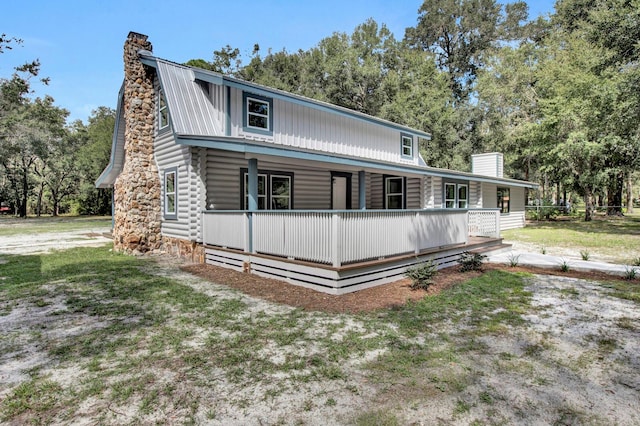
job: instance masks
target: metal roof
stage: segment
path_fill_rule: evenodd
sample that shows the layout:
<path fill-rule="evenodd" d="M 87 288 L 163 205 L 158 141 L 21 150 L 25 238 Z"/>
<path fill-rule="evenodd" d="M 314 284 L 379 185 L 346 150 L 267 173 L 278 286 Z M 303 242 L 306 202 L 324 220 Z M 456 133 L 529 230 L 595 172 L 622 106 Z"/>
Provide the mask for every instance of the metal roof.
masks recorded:
<path fill-rule="evenodd" d="M 208 136 L 221 134 L 221 129 L 216 128 L 215 121 L 216 111 L 206 92 L 196 81 L 195 76 L 191 68 L 178 65 L 161 60 L 157 60 L 157 67 L 160 82 L 168 107 L 174 132 L 178 134 L 190 134 Z"/>
<path fill-rule="evenodd" d="M 429 133 L 343 107 L 250 82 L 226 76 L 210 71 L 183 65 L 153 56 L 151 52 L 140 50 L 139 55 L 142 62 L 158 69 L 162 88 L 166 93 L 169 110 L 172 120 L 176 114 L 180 115 L 177 121 L 181 121 L 185 126 L 184 131 L 174 128 L 175 134 L 192 134 L 208 135 L 199 130 L 208 122 L 213 123 L 213 108 L 202 87 L 198 84 L 197 80 L 214 84 L 238 88 L 266 96 L 315 109 L 324 111 L 398 130 L 424 138 L 431 139 L 431 134 Z M 195 109 L 196 105 L 203 106 L 206 101 L 208 109 Z M 174 98 L 169 99 L 169 91 L 173 92 Z M 186 127 L 189 123 L 194 126 L 187 131 Z M 207 134 L 213 136 L 222 134 L 216 132 Z M 180 89 L 187 90 L 181 93 Z"/>
<path fill-rule="evenodd" d="M 120 173 L 123 167 L 125 151 L 124 150 L 124 135 L 125 131 L 124 120 L 124 108 L 122 107 L 124 88 L 124 81 L 119 92 L 117 104 L 115 127 L 113 135 L 111 154 L 109 163 L 105 169 L 98 178 L 95 183 L 96 188 L 108 188 L 112 187 L 117 177 Z"/>

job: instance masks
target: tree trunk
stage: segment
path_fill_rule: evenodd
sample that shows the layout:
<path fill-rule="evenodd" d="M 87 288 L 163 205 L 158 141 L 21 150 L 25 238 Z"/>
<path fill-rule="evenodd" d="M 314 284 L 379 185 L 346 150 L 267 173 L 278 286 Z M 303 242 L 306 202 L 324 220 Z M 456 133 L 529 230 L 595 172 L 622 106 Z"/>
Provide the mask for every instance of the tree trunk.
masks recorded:
<path fill-rule="evenodd" d="M 624 184 L 624 180 L 622 172 L 618 172 L 612 179 L 612 182 L 609 186 L 607 200 L 608 204 L 607 211 L 607 216 L 622 216 L 622 195 Z"/>
<path fill-rule="evenodd" d="M 560 184 L 558 181 L 556 184 L 556 205 L 559 206 L 563 204 L 563 202 L 561 198 Z"/>
<path fill-rule="evenodd" d="M 591 192 L 589 191 L 585 191 L 584 202 L 585 200 L 585 216 L 584 221 L 587 222 L 592 220 L 592 214 L 593 208 L 591 200 Z"/>
<path fill-rule="evenodd" d="M 19 209 L 19 215 L 22 219 L 27 217 L 28 189 L 28 171 L 25 167 L 22 172 L 22 187 L 20 204 Z"/>
<path fill-rule="evenodd" d="M 626 186 L 626 197 L 627 213 L 634 213 L 633 200 L 633 191 L 632 178 L 631 173 L 627 173 Z"/>
<path fill-rule="evenodd" d="M 38 191 L 37 197 L 36 212 L 36 216 L 40 218 L 42 211 L 43 198 L 44 190 L 44 184 L 41 183 L 39 188 Z"/>

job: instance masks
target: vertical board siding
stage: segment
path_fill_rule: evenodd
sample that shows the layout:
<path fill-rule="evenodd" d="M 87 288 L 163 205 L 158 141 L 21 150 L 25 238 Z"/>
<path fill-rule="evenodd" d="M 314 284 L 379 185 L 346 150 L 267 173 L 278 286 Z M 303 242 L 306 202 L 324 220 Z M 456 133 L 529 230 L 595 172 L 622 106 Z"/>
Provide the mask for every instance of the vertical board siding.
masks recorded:
<path fill-rule="evenodd" d="M 273 136 L 243 131 L 244 108 L 241 89 L 231 88 L 232 101 L 231 112 L 232 130 L 230 135 L 253 140 L 266 141 L 274 144 L 330 153 L 410 165 L 418 165 L 417 151 L 412 159 L 403 158 L 401 154 L 400 137 L 401 132 L 384 126 L 308 107 L 279 99 L 273 99 Z"/>
<path fill-rule="evenodd" d="M 203 219 L 203 241 L 205 244 L 216 245 L 221 247 L 242 250 L 249 250 L 245 243 L 248 241 L 247 230 L 248 230 L 246 213 L 210 212 L 202 213 Z"/>
<path fill-rule="evenodd" d="M 332 227 L 331 214 L 325 213 L 290 212 L 259 212 L 253 214 L 253 245 L 256 252 L 279 256 L 288 257 L 320 263 L 331 263 L 332 237 Z"/>

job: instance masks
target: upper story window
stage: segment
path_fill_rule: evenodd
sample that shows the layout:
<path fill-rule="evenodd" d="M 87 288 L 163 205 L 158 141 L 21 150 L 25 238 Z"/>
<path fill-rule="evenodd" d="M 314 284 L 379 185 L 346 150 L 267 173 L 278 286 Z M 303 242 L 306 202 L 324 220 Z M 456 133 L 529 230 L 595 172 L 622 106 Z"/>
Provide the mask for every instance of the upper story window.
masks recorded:
<path fill-rule="evenodd" d="M 506 214 L 510 212 L 510 188 L 498 187 L 497 190 L 497 207 L 500 211 L 501 214 Z"/>
<path fill-rule="evenodd" d="M 405 177 L 385 176 L 384 179 L 384 205 L 385 209 L 405 209 Z"/>
<path fill-rule="evenodd" d="M 444 183 L 444 208 L 457 208 L 464 209 L 468 208 L 468 185 L 461 183 Z"/>
<path fill-rule="evenodd" d="M 158 114 L 159 112 L 158 121 L 158 127 L 160 130 L 168 127 L 169 123 L 169 115 L 166 100 L 164 95 L 161 90 L 159 93 L 159 101 Z"/>
<path fill-rule="evenodd" d="M 413 158 L 413 137 L 409 135 L 405 134 L 401 134 L 401 153 L 402 157 Z"/>
<path fill-rule="evenodd" d="M 273 99 L 265 97 L 245 92 L 244 91 L 243 96 L 244 111 L 243 118 L 243 129 L 248 132 L 258 133 L 272 135 L 273 133 Z"/>
<path fill-rule="evenodd" d="M 177 219 L 177 168 L 174 167 L 165 171 L 164 176 L 164 219 Z"/>

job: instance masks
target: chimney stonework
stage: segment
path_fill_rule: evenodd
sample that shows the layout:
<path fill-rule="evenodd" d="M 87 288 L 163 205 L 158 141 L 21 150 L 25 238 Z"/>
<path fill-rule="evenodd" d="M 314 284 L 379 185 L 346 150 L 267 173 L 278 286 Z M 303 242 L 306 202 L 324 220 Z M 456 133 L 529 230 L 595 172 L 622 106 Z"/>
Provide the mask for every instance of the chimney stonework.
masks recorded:
<path fill-rule="evenodd" d="M 122 171 L 114 183 L 114 248 L 119 251 L 135 254 L 159 251 L 162 247 L 161 224 L 161 208 L 160 204 L 161 184 L 153 152 L 155 107 L 154 82 L 154 71 L 143 65 L 138 56 L 140 50 L 152 51 L 152 46 L 145 35 L 130 32 L 124 46 L 124 64 L 125 76 L 123 101 L 125 130 L 124 135 L 124 145 L 125 157 Z"/>

